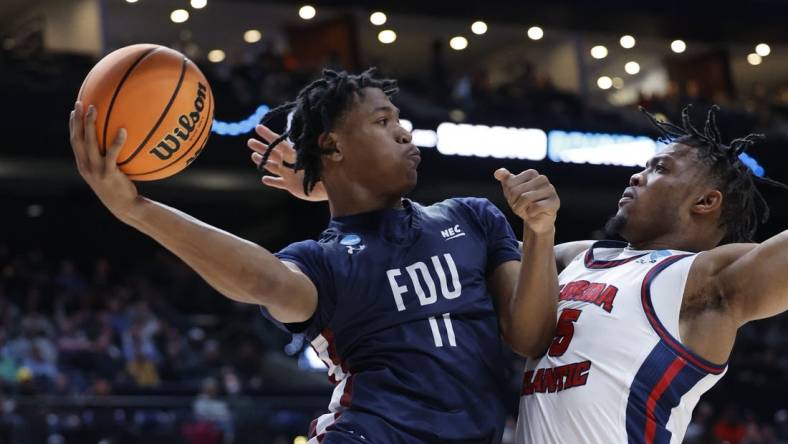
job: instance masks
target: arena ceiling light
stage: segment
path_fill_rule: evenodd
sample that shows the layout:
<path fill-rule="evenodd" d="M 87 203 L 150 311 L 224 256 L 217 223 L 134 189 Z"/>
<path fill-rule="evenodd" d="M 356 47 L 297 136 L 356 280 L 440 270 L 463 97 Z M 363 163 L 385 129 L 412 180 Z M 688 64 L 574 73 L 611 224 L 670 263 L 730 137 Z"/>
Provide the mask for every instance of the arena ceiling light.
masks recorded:
<path fill-rule="evenodd" d="M 183 9 L 177 9 L 173 11 L 172 11 L 170 15 L 170 18 L 172 22 L 177 23 L 182 23 L 187 21 L 189 17 L 189 14 L 187 10 Z"/>
<path fill-rule="evenodd" d="M 488 28 L 487 24 L 483 21 L 476 21 L 471 25 L 471 29 L 474 34 L 479 35 L 485 34 L 487 32 Z"/>
<path fill-rule="evenodd" d="M 624 82 L 622 78 L 618 77 L 614 77 L 613 79 L 612 77 L 612 87 L 615 89 L 622 89 L 624 85 Z"/>
<path fill-rule="evenodd" d="M 768 44 L 764 43 L 759 43 L 755 48 L 755 53 L 761 57 L 765 57 L 769 55 L 771 51 L 770 47 Z"/>
<path fill-rule="evenodd" d="M 316 10 L 313 6 L 309 5 L 305 5 L 300 8 L 298 13 L 301 18 L 305 20 L 309 20 L 315 17 L 316 15 Z"/>
<path fill-rule="evenodd" d="M 671 50 L 675 53 L 683 53 L 686 49 L 686 43 L 682 40 L 677 39 L 672 42 L 671 43 Z"/>
<path fill-rule="evenodd" d="M 640 72 L 640 64 L 634 61 L 631 61 L 626 63 L 624 68 L 627 73 L 631 75 L 634 75 Z"/>
<path fill-rule="evenodd" d="M 190 3 L 191 7 L 195 9 L 201 9 L 207 6 L 207 0 L 191 0 Z"/>
<path fill-rule="evenodd" d="M 376 11 L 371 14 L 369 19 L 372 24 L 376 26 L 380 26 L 386 23 L 387 19 L 387 17 L 385 13 L 378 11 Z"/>
<path fill-rule="evenodd" d="M 619 42 L 622 47 L 626 49 L 630 49 L 634 47 L 636 43 L 636 41 L 634 37 L 630 35 L 625 35 L 621 37 Z"/>
<path fill-rule="evenodd" d="M 254 29 L 250 29 L 250 30 L 245 31 L 243 37 L 245 42 L 250 43 L 255 43 L 261 40 L 262 36 L 261 32 L 258 30 Z"/>
<path fill-rule="evenodd" d="M 613 86 L 613 82 L 611 78 L 607 76 L 600 76 L 597 81 L 597 85 L 600 89 L 604 90 L 608 90 L 609 89 Z"/>
<path fill-rule="evenodd" d="M 218 63 L 224 60 L 226 56 L 224 51 L 220 49 L 216 49 L 209 51 L 207 55 L 208 60 L 213 63 Z"/>
<path fill-rule="evenodd" d="M 392 30 L 388 29 L 384 30 L 383 30 L 378 33 L 378 40 L 382 43 L 386 44 L 390 44 L 394 42 L 397 38 L 397 34 Z"/>
<path fill-rule="evenodd" d="M 452 38 L 451 39 L 449 43 L 450 47 L 455 50 L 463 50 L 468 47 L 468 42 L 466 38 L 462 36 L 456 36 Z"/>
<path fill-rule="evenodd" d="M 139 0 L 126 0 L 127 3 L 135 3 Z"/>
<path fill-rule="evenodd" d="M 591 56 L 595 59 L 603 59 L 608 56 L 608 51 L 606 47 L 602 45 L 597 45 L 593 47 L 592 47 L 590 51 Z"/>
<path fill-rule="evenodd" d="M 537 26 L 531 26 L 527 31 L 527 36 L 532 40 L 539 40 L 543 38 L 544 34 L 544 32 L 542 28 Z"/>
<path fill-rule="evenodd" d="M 762 62 L 762 57 L 758 54 L 754 53 L 750 53 L 747 57 L 747 62 L 752 65 L 760 65 Z"/>

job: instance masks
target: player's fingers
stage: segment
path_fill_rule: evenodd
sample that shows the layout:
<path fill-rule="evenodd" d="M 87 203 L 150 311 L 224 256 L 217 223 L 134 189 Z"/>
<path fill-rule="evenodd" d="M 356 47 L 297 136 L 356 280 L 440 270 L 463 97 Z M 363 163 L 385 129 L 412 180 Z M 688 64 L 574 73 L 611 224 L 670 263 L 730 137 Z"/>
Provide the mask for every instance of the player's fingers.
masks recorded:
<path fill-rule="evenodd" d="M 247 146 L 252 150 L 262 154 L 263 153 L 267 150 L 268 146 L 268 145 L 256 139 L 252 138 L 250 138 L 247 142 Z"/>
<path fill-rule="evenodd" d="M 84 119 L 85 146 L 86 156 L 92 165 L 101 165 L 102 157 L 98 146 L 96 128 L 95 124 L 97 113 L 94 106 L 90 105 Z"/>
<path fill-rule="evenodd" d="M 283 140 L 276 146 L 275 150 L 280 150 L 284 160 L 289 163 L 294 163 L 296 159 L 296 154 L 295 150 L 291 144 L 285 140 Z M 258 125 L 255 129 L 256 133 L 267 142 L 270 143 L 282 136 L 264 125 Z"/>
<path fill-rule="evenodd" d="M 533 218 L 542 214 L 556 214 L 560 207 L 560 199 L 546 199 L 541 201 L 532 203 L 527 207 L 526 212 L 528 218 Z"/>
<path fill-rule="evenodd" d="M 74 136 L 77 141 L 84 143 L 84 128 L 85 124 L 83 103 L 77 102 L 75 107 L 74 114 L 74 128 L 75 132 Z"/>
<path fill-rule="evenodd" d="M 259 166 L 262 161 L 262 155 L 256 152 L 252 152 L 251 155 L 251 159 L 254 164 L 259 167 Z"/>
<path fill-rule="evenodd" d="M 520 183 L 510 188 L 510 192 L 514 195 L 518 195 L 527 192 L 542 190 L 554 190 L 554 189 L 548 179 L 544 176 L 540 175 L 526 182 Z"/>
<path fill-rule="evenodd" d="M 506 168 L 499 168 L 494 172 L 494 176 L 496 180 L 503 183 L 511 174 Z"/>
<path fill-rule="evenodd" d="M 507 185 L 512 187 L 531 181 L 540 176 L 537 170 L 529 169 L 515 175 L 511 175 L 507 180 Z"/>
<path fill-rule="evenodd" d="M 121 151 L 125 143 L 127 137 L 127 133 L 125 128 L 120 128 L 115 139 L 110 147 L 107 152 L 105 158 L 105 168 L 112 168 L 116 167 L 116 166 L 120 151 Z"/>
<path fill-rule="evenodd" d="M 269 176 L 263 176 L 262 183 L 270 187 L 280 189 L 287 190 L 286 182 L 281 177 Z"/>
<path fill-rule="evenodd" d="M 255 131 L 263 140 L 269 144 L 280 137 L 280 135 L 264 125 L 260 124 L 255 127 Z"/>

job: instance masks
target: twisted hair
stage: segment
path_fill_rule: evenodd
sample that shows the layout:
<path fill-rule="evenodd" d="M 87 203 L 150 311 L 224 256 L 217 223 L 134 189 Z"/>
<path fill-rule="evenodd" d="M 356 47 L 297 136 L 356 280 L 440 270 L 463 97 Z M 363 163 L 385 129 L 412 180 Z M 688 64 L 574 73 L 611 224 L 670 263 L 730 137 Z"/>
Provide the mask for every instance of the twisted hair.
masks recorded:
<path fill-rule="evenodd" d="M 689 105 L 683 109 L 681 115 L 681 125 L 659 120 L 652 114 L 641 107 L 640 109 L 660 133 L 664 142 L 682 144 L 696 149 L 699 157 L 709 168 L 710 177 L 723 194 L 723 200 L 719 225 L 726 230 L 722 243 L 745 242 L 752 242 L 759 224 L 765 223 L 768 219 L 770 211 L 767 202 L 756 186 L 756 182 L 788 190 L 788 186 L 768 178 L 755 176 L 751 170 L 739 157 L 765 137 L 761 134 L 750 134 L 732 141 L 727 145 L 723 144 L 716 117 L 719 107 L 714 104 L 709 110 L 702 131 L 693 125 L 689 116 Z"/>
<path fill-rule="evenodd" d="M 264 153 L 258 169 L 262 170 L 267 162 L 271 152 L 278 144 L 287 139 L 291 140 L 296 151 L 296 160 L 294 164 L 283 162 L 284 166 L 297 170 L 304 170 L 304 178 L 303 185 L 305 194 L 309 194 L 321 177 L 321 157 L 337 150 L 324 148 L 319 145 L 319 136 L 333 130 L 338 121 L 348 111 L 356 95 L 363 96 L 363 88 L 378 88 L 390 97 L 398 91 L 397 82 L 391 79 L 379 79 L 373 78 L 376 68 L 370 68 L 360 74 L 356 75 L 325 69 L 322 73 L 322 77 L 312 82 L 301 90 L 294 101 L 286 103 L 272 110 L 264 116 L 261 123 L 265 124 L 277 116 L 292 113 L 291 121 L 288 129 L 278 138 L 271 142 Z"/>

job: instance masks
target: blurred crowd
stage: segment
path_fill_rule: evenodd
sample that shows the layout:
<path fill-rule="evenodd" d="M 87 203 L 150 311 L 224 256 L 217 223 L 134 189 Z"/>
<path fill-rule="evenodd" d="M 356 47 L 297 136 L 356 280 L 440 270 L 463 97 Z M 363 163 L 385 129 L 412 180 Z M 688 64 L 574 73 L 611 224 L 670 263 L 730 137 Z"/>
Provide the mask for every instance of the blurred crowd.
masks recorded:
<path fill-rule="evenodd" d="M 145 266 L 131 270 L 119 269 L 107 257 L 94 260 L 81 269 L 72 260 L 49 258 L 40 250 L 14 252 L 0 245 L 0 436 L 0 441 L 17 444 L 39 442 L 29 430 L 39 419 L 47 423 L 42 433 L 84 428 L 99 421 L 99 410 L 89 415 L 58 414 L 55 401 L 49 411 L 43 399 L 83 400 L 94 407 L 135 396 L 146 399 L 164 396 L 188 400 L 186 409 L 162 410 L 153 405 L 130 413 L 120 408 L 101 420 L 117 425 L 128 423 L 136 427 L 180 425 L 179 436 L 192 443 L 244 442 L 235 439 L 236 417 L 230 407 L 244 404 L 240 398 L 280 392 L 289 387 L 296 392 L 309 388 L 323 396 L 330 387 L 324 376 L 305 371 L 303 378 L 291 378 L 292 372 L 298 371 L 297 356 L 287 357 L 283 351 L 291 338 L 263 320 L 257 307 L 232 303 L 219 296 L 183 265 L 162 253 Z M 310 410 L 303 415 L 284 420 L 299 429 L 309 422 Z M 259 412 L 266 412 L 269 422 L 271 413 L 261 406 Z"/>

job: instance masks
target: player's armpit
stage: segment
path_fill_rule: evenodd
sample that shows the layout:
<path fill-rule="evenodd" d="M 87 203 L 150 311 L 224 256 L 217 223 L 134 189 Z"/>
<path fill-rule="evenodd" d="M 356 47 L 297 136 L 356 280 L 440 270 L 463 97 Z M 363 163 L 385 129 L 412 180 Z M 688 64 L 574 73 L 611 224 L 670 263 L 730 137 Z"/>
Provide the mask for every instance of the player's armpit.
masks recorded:
<path fill-rule="evenodd" d="M 306 321 L 311 318 L 317 308 L 318 294 L 314 284 L 294 263 L 282 261 L 289 271 L 284 274 L 282 279 L 277 281 L 277 288 L 270 288 L 261 290 L 266 293 L 264 305 L 273 318 L 283 323 L 298 323 Z"/>
<path fill-rule="evenodd" d="M 788 310 L 788 230 L 760 244 L 731 244 L 722 246 L 700 254 L 690 270 L 685 297 L 706 301 L 705 306 L 727 313 L 738 327 L 752 320 L 770 317 Z M 685 300 L 685 304 L 701 305 L 691 300 Z"/>
<path fill-rule="evenodd" d="M 561 244 L 555 245 L 554 250 L 556 261 L 557 270 L 559 274 L 566 268 L 577 255 L 589 249 L 595 241 L 591 240 L 585 240 L 579 241 L 566 242 Z M 523 243 L 518 240 L 518 246 L 522 252 Z"/>
<path fill-rule="evenodd" d="M 591 247 L 594 242 L 593 240 L 585 240 L 581 241 L 568 242 L 556 245 L 554 248 L 558 274 L 571 263 L 574 258 Z"/>
<path fill-rule="evenodd" d="M 759 244 L 739 244 L 721 247 L 704 254 L 718 259 L 721 266 L 715 275 L 721 295 L 728 305 L 732 315 L 739 325 L 750 321 L 774 316 L 788 310 L 788 231 L 785 231 Z"/>

